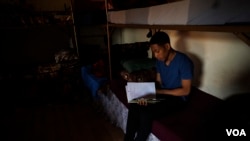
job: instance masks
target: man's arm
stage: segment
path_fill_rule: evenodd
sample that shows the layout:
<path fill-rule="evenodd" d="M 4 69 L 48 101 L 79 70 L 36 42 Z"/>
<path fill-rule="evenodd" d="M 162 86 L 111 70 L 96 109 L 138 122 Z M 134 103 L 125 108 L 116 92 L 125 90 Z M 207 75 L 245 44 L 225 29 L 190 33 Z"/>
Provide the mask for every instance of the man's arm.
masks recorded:
<path fill-rule="evenodd" d="M 161 88 L 161 84 L 162 84 L 160 76 L 160 73 L 156 73 L 156 89 Z"/>
<path fill-rule="evenodd" d="M 185 96 L 189 94 L 191 90 L 191 80 L 182 80 L 182 87 L 180 88 L 170 90 L 166 89 L 156 89 L 156 93 L 159 94 L 163 94 L 177 96 Z M 143 98 L 140 99 L 136 102 L 140 105 L 147 106 L 147 100 Z M 161 81 L 156 81 L 159 82 Z"/>
<path fill-rule="evenodd" d="M 173 90 L 163 89 L 156 89 L 156 93 L 159 94 L 164 94 L 176 96 L 185 96 L 189 94 L 191 90 L 192 80 L 186 79 L 188 80 L 182 80 L 182 86 L 181 88 L 171 89 Z"/>

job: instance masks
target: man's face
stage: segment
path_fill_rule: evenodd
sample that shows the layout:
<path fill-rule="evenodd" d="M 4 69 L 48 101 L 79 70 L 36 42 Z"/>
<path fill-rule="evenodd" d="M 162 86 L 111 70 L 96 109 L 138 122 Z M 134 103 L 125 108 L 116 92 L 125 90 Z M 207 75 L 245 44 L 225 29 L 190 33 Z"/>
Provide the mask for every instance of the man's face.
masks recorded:
<path fill-rule="evenodd" d="M 169 51 L 170 46 L 168 43 L 163 46 L 159 46 L 158 44 L 152 44 L 150 47 L 153 55 L 157 60 L 161 61 L 165 61 L 168 53 Z"/>

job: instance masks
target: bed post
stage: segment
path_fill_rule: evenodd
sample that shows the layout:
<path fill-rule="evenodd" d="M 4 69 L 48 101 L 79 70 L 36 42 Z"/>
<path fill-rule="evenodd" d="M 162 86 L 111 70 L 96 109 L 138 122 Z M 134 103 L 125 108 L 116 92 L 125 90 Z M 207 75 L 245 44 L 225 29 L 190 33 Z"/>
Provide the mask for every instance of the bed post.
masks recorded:
<path fill-rule="evenodd" d="M 108 0 L 105 0 L 105 5 L 106 19 L 106 25 L 107 39 L 108 54 L 109 68 L 109 79 L 112 80 L 112 76 L 111 63 L 111 56 L 110 52 L 111 54 L 110 49 L 110 45 L 111 47 L 110 42 L 110 32 L 108 20 Z"/>

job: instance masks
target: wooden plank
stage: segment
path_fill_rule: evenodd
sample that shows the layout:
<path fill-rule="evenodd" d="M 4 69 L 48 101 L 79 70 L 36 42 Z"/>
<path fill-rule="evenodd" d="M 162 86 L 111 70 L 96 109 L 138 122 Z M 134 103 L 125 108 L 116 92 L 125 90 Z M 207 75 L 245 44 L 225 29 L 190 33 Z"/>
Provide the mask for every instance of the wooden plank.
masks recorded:
<path fill-rule="evenodd" d="M 250 25 L 154 25 L 136 24 L 115 24 L 109 23 L 109 27 L 126 28 L 140 28 L 163 29 L 173 30 L 186 31 L 200 31 L 217 32 L 250 32 Z"/>

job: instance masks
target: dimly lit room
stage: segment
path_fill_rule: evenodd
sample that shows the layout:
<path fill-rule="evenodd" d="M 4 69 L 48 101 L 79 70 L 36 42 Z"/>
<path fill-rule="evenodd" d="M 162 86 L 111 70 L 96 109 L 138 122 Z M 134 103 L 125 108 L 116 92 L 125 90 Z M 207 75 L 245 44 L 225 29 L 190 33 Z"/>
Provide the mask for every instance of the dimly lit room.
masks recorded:
<path fill-rule="evenodd" d="M 135 140 L 156 141 L 199 141 L 222 140 L 249 141 L 250 137 L 250 64 L 250 13 L 249 0 L 105 0 L 0 0 L 0 29 L 1 33 L 0 46 L 0 75 L 1 109 L 2 113 L 1 124 L 3 134 L 1 141 L 131 141 Z M 183 104 L 181 109 L 174 107 L 161 107 L 156 109 L 175 109 L 165 115 L 158 116 L 148 109 L 160 103 L 174 102 L 172 98 L 182 99 Z M 150 119 L 146 139 L 140 139 L 144 128 L 144 119 Z M 180 54 L 188 58 L 186 64 L 174 64 Z M 161 33 L 167 33 L 168 40 L 163 42 L 155 39 Z M 136 113 L 139 118 L 131 116 L 135 106 L 140 107 Z M 145 111 L 147 111 L 148 118 L 144 118 Z M 130 130 L 133 125 L 136 130 Z M 128 139 L 131 132 L 132 139 Z M 171 64 L 175 69 L 170 69 Z"/>

